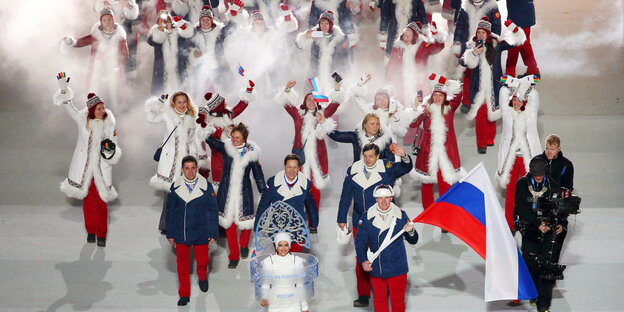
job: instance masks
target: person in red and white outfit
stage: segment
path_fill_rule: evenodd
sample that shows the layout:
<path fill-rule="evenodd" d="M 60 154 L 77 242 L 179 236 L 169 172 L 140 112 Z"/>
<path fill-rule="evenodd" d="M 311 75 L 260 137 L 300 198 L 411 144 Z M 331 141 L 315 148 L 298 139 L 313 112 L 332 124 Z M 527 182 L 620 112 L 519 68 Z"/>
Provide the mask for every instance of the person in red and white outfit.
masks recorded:
<path fill-rule="evenodd" d="M 500 36 L 492 32 L 492 23 L 484 16 L 478 23 L 477 29 L 474 37 L 466 44 L 466 48 L 460 60 L 460 65 L 471 69 L 470 78 L 470 99 L 471 105 L 466 117 L 469 121 L 475 119 L 475 127 L 477 150 L 479 154 L 485 154 L 488 146 L 493 146 L 496 133 L 496 120 L 500 118 L 501 111 L 497 104 L 500 87 L 499 78 L 502 74 L 501 57 L 502 52 L 523 43 L 527 36 L 510 20 L 505 21 L 504 30 Z"/>
<path fill-rule="evenodd" d="M 537 128 L 537 119 L 539 107 L 539 94 L 532 86 L 534 82 L 533 74 L 520 79 L 507 76 L 505 84 L 500 91 L 499 99 L 502 112 L 502 139 L 498 157 L 497 175 L 500 186 L 506 190 L 505 201 L 505 217 L 511 230 L 514 231 L 514 225 L 515 187 L 517 180 L 528 172 L 531 159 L 542 152 L 540 140 Z"/>
<path fill-rule="evenodd" d="M 125 30 L 120 25 L 116 23 L 113 10 L 105 6 L 100 12 L 100 21 L 94 24 L 89 35 L 76 39 L 70 36 L 64 37 L 64 43 L 68 46 L 77 48 L 87 46 L 91 47 L 91 55 L 89 63 L 86 89 L 91 90 L 97 93 L 106 95 L 114 106 L 120 105 L 123 98 L 123 87 L 126 83 L 125 76 L 125 66 L 128 60 L 129 54 Z"/>
<path fill-rule="evenodd" d="M 386 67 L 386 80 L 392 82 L 402 103 L 410 103 L 416 98 L 417 90 L 423 90 L 429 87 L 427 84 L 427 61 L 430 56 L 438 53 L 443 50 L 444 44 L 445 36 L 435 28 L 435 22 L 431 22 L 431 36 L 428 35 L 429 31 L 419 22 L 410 22 L 396 41 L 391 52 L 389 61 Z"/>
<path fill-rule="evenodd" d="M 305 177 L 309 179 L 313 182 L 313 186 L 311 190 L 317 209 L 320 209 L 321 190 L 329 183 L 327 146 L 324 140 L 325 135 L 335 130 L 336 123 L 331 120 L 321 123 L 318 122 L 320 117 L 328 118 L 334 115 L 343 101 L 345 96 L 343 91 L 341 91 L 340 84 L 335 82 L 335 86 L 330 96 L 332 101 L 327 107 L 323 108 L 314 100 L 312 92 L 307 93 L 302 100 L 296 91 L 292 89 L 296 83 L 295 81 L 289 81 L 284 90 L 277 93 L 277 100 L 284 108 L 288 114 L 292 117 L 295 130 L 295 136 L 293 142 L 292 152 L 300 157 L 302 165 L 301 169 Z M 297 108 L 296 103 L 301 103 Z"/>
<path fill-rule="evenodd" d="M 454 126 L 454 114 L 460 104 L 461 96 L 458 96 L 461 91 L 461 84 L 453 80 L 448 80 L 442 76 L 431 74 L 430 79 L 435 83 L 432 95 L 424 100 L 423 107 L 425 111 L 410 127 L 416 128 L 422 125 L 422 137 L 418 146 L 419 150 L 414 169 L 411 173 L 412 177 L 422 182 L 421 195 L 422 204 L 424 209 L 428 208 L 434 201 L 433 185 L 437 182 L 439 195 L 442 195 L 465 174 L 465 170 L 461 167 L 460 158 Z"/>
<path fill-rule="evenodd" d="M 74 93 L 68 86 L 69 78 L 65 73 L 58 73 L 57 78 L 60 88 L 53 96 L 54 104 L 63 106 L 78 126 L 78 140 L 74 152 L 67 177 L 60 185 L 60 190 L 69 197 L 83 199 L 83 209 L 88 242 L 93 244 L 97 240 L 97 245 L 102 247 L 106 246 L 108 210 L 107 203 L 117 198 L 118 194 L 112 183 L 112 173 L 111 166 L 119 162 L 122 152 L 118 144 L 115 118 L 111 111 L 105 108 L 105 104 L 95 93 L 89 93 L 86 108 L 79 110 L 75 107 L 72 100 Z"/>

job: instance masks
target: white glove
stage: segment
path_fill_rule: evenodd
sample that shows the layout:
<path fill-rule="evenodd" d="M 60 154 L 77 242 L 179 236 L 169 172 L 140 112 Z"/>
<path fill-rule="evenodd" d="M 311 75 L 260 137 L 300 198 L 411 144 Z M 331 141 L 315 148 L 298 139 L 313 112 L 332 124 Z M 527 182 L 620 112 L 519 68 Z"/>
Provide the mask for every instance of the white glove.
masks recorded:
<path fill-rule="evenodd" d="M 70 36 L 66 36 L 63 40 L 65 44 L 70 45 L 68 46 L 73 46 L 75 42 L 75 39 Z"/>
<path fill-rule="evenodd" d="M 345 226 L 344 230 L 337 226 L 337 231 L 336 229 L 337 236 L 336 238 L 338 243 L 342 245 L 344 245 L 348 243 L 351 237 L 351 235 L 352 231 L 350 230 Z"/>
<path fill-rule="evenodd" d="M 66 93 L 68 86 L 70 78 L 65 72 L 61 72 L 57 74 L 57 81 L 62 94 Z"/>

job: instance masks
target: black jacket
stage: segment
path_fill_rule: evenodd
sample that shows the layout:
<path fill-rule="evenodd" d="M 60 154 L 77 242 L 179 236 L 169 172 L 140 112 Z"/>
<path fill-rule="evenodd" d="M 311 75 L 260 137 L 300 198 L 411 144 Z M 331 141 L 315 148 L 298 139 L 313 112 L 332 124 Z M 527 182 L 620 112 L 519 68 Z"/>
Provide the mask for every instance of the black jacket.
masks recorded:
<path fill-rule="evenodd" d="M 535 156 L 543 159 L 547 162 L 546 173 L 560 186 L 568 189 L 573 191 L 573 186 L 574 168 L 572 162 L 563 156 L 561 150 L 556 157 L 549 161 L 545 153 Z"/>

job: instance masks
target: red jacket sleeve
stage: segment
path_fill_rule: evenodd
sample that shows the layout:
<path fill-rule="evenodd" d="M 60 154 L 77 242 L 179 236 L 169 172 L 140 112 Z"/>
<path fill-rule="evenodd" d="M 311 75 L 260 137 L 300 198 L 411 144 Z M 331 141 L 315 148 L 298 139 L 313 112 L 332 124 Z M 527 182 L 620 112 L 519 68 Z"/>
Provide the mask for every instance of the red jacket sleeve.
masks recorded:
<path fill-rule="evenodd" d="M 75 44 L 74 47 L 82 47 L 91 45 L 95 40 L 95 39 L 92 35 L 88 35 L 81 38 L 77 39 Z"/>
<path fill-rule="evenodd" d="M 232 110 L 232 114 L 231 118 L 233 119 L 240 115 L 248 106 L 248 103 L 242 100 L 238 102 L 238 103 Z"/>

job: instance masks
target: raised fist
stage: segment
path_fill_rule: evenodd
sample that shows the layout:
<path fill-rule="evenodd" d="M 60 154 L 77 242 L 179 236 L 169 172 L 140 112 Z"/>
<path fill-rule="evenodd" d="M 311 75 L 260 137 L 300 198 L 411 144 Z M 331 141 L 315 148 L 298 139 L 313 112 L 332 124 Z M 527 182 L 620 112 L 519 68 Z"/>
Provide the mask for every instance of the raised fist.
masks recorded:
<path fill-rule="evenodd" d="M 67 89 L 70 78 L 65 72 L 59 72 L 57 75 L 57 81 L 61 90 L 62 93 L 65 93 Z"/>

